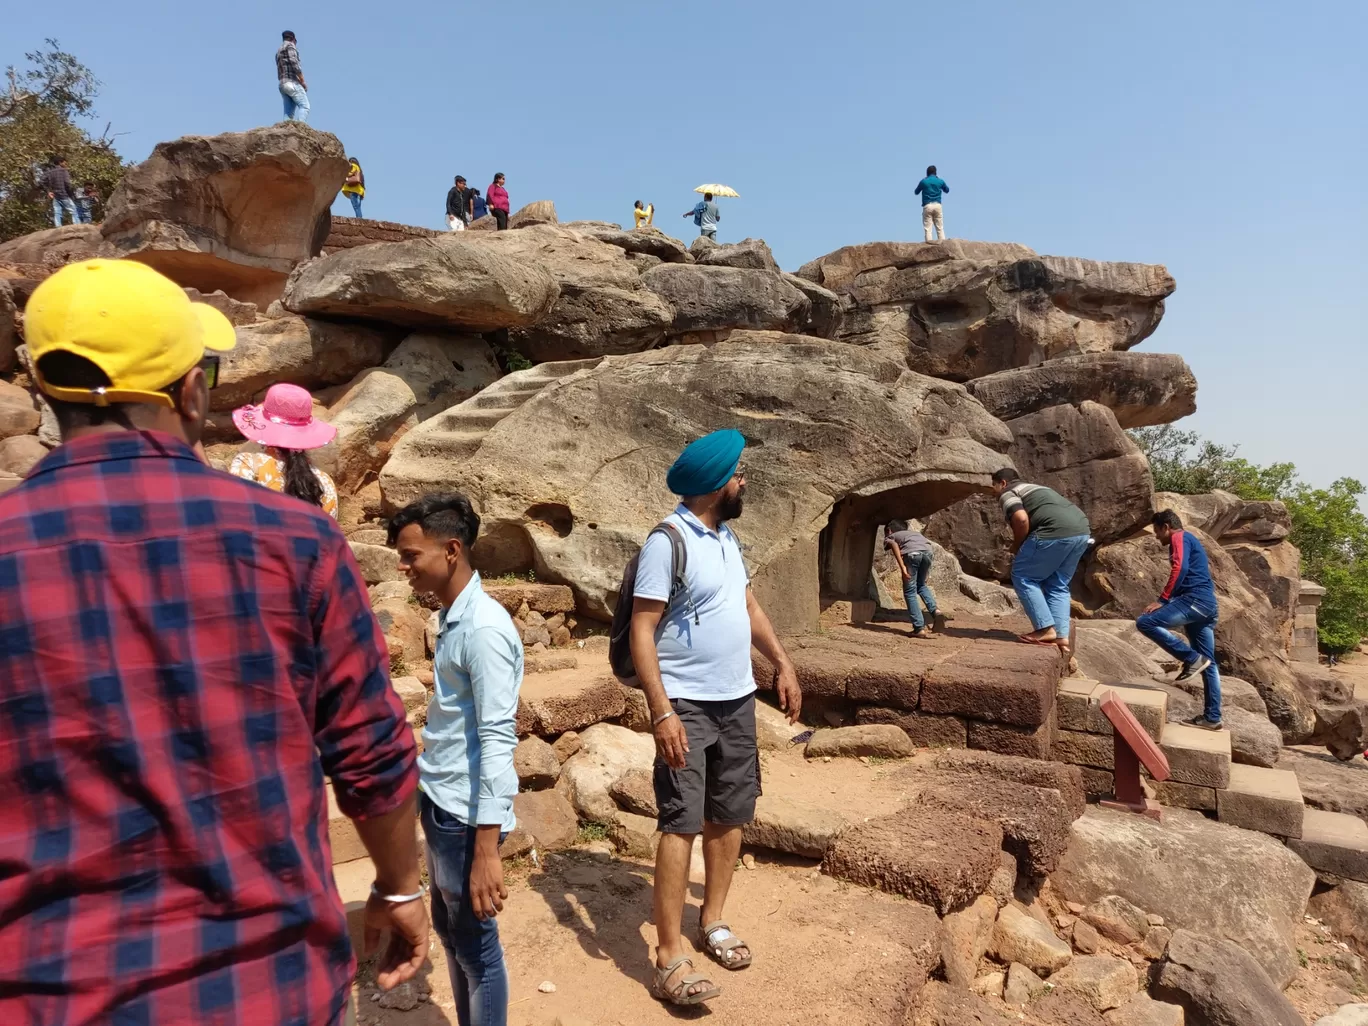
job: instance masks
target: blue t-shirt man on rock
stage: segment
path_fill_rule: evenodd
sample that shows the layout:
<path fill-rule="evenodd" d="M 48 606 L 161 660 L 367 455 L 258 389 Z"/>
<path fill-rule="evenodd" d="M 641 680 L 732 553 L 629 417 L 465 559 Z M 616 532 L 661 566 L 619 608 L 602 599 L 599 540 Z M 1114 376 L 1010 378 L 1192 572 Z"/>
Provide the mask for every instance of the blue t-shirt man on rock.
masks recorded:
<path fill-rule="evenodd" d="M 923 217 L 923 224 L 926 242 L 934 241 L 938 234 L 941 239 L 945 238 L 941 200 L 943 194 L 948 193 L 949 187 L 937 174 L 937 168 L 933 165 L 926 168 L 926 176 L 918 184 L 913 194 L 922 195 Z"/>

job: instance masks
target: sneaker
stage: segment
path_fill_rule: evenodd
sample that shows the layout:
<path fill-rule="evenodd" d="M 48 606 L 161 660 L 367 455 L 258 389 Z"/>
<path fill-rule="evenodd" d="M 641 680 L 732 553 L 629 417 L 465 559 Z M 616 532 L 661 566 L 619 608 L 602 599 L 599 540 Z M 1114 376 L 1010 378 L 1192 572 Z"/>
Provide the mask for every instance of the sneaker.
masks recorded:
<path fill-rule="evenodd" d="M 1211 660 L 1204 656 L 1198 655 L 1192 662 L 1184 663 L 1181 670 L 1176 679 L 1176 680 L 1181 681 L 1187 680 L 1195 676 L 1200 674 L 1212 665 Z"/>
<path fill-rule="evenodd" d="M 1188 725 L 1211 731 L 1218 731 L 1223 729 L 1223 722 L 1219 720 L 1213 722 L 1207 719 L 1204 714 L 1185 721 Z"/>

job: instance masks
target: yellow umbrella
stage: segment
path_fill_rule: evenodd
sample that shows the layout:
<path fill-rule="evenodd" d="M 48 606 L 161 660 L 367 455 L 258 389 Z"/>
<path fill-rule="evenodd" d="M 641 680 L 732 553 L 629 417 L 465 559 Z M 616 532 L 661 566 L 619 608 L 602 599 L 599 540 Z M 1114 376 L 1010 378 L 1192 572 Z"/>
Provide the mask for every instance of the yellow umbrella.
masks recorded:
<path fill-rule="evenodd" d="M 720 184 L 705 184 L 697 187 L 693 190 L 697 193 L 710 193 L 717 197 L 739 198 L 739 194 L 733 189 L 728 186 Z"/>

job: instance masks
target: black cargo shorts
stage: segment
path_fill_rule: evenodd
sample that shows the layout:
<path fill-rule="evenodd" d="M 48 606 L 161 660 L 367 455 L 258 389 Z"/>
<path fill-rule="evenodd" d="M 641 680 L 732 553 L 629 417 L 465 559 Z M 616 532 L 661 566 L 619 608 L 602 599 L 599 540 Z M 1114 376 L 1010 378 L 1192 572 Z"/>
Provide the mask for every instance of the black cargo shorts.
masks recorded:
<path fill-rule="evenodd" d="M 719 826 L 741 826 L 753 820 L 757 798 L 761 792 L 760 769 L 755 717 L 755 693 L 740 698 L 722 701 L 672 700 L 672 706 L 685 729 L 689 747 L 685 767 L 675 770 L 657 756 L 654 768 L 654 787 L 658 808 L 658 829 L 663 833 L 694 835 L 700 832 L 705 821 Z"/>

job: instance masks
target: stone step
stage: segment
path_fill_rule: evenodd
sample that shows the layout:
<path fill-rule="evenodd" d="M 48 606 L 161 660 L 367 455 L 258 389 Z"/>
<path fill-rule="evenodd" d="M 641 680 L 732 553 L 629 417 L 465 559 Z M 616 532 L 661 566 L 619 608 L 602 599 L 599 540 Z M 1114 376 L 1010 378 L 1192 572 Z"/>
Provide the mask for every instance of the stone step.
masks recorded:
<path fill-rule="evenodd" d="M 1216 790 L 1217 815 L 1220 822 L 1285 838 L 1302 837 L 1305 808 L 1296 775 L 1292 771 L 1273 769 L 1235 763 L 1231 768 L 1228 788 Z"/>
<path fill-rule="evenodd" d="M 1228 730 L 1209 731 L 1202 728 L 1176 723 L 1165 723 L 1159 743 L 1169 763 L 1171 780 L 1181 783 L 1218 788 L 1228 787 L 1231 774 L 1231 740 Z"/>
<path fill-rule="evenodd" d="M 341 813 L 336 801 L 331 782 L 325 785 L 328 808 L 328 833 L 334 867 L 360 860 L 368 860 L 368 855 L 352 820 Z M 415 824 L 421 852 L 423 841 L 420 824 L 415 819 Z M 420 732 L 415 730 L 415 736 Z"/>
<path fill-rule="evenodd" d="M 469 406 L 464 406 L 452 412 L 450 427 L 471 430 L 487 430 L 498 424 L 513 411 L 505 408 L 497 408 L 493 409 Z"/>
<path fill-rule="evenodd" d="M 1060 681 L 1056 699 L 1059 729 L 1112 736 L 1113 726 L 1100 707 L 1102 699 L 1108 691 L 1114 692 L 1133 714 L 1145 730 L 1156 742 L 1160 742 L 1168 710 L 1168 694 L 1160 689 L 1124 685 L 1104 684 L 1085 678 L 1065 678 Z"/>
<path fill-rule="evenodd" d="M 1368 823 L 1356 816 L 1307 808 L 1305 812 L 1301 837 L 1288 840 L 1288 847 L 1302 857 L 1311 868 L 1331 876 L 1368 883 Z"/>
<path fill-rule="evenodd" d="M 486 389 L 469 400 L 473 406 L 480 408 L 503 409 L 509 412 L 516 410 L 528 399 L 540 392 L 541 387 L 528 387 L 530 388 L 511 389 L 495 392 Z"/>

